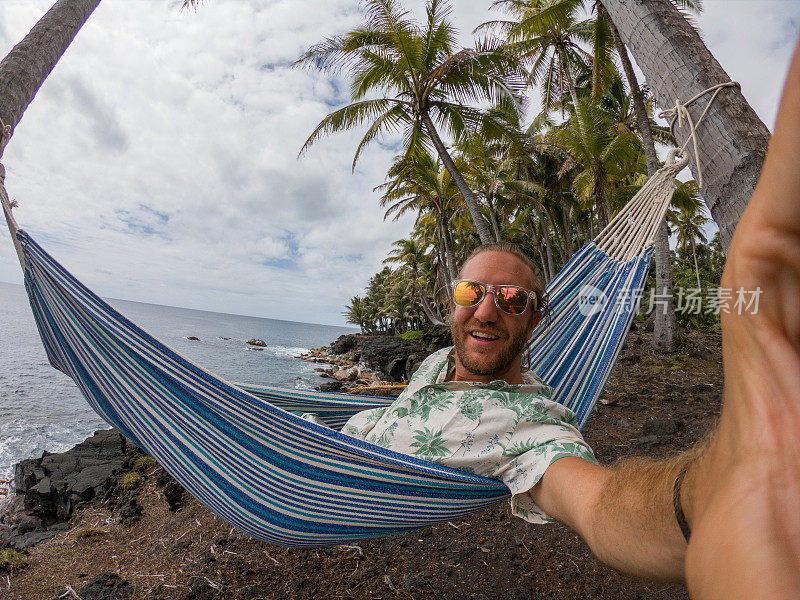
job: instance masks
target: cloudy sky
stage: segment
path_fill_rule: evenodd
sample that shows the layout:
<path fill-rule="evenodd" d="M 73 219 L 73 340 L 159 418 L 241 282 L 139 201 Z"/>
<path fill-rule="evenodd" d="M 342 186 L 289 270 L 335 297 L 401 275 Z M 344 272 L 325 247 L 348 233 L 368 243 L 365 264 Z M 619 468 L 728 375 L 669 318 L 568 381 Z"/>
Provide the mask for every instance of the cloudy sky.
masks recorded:
<path fill-rule="evenodd" d="M 347 101 L 347 80 L 291 67 L 294 60 L 313 43 L 359 23 L 358 0 L 208 0 L 194 12 L 182 10 L 175 0 L 103 0 L 29 107 L 3 157 L 8 193 L 19 202 L 17 221 L 83 282 L 103 296 L 201 309 L 319 323 L 342 324 L 341 307 L 368 282 L 395 240 L 408 235 L 412 221 L 384 222 L 373 187 L 381 183 L 392 156 L 392 139 L 372 146 L 351 173 L 351 162 L 359 131 L 324 139 L 298 160 L 297 153 L 319 119 Z M 705 42 L 770 129 L 774 121 L 780 89 L 800 23 L 800 1 L 706 1 L 706 11 L 698 20 Z M 0 5 L 0 55 L 4 56 L 50 6 L 51 0 L 4 0 Z M 468 45 L 474 26 L 493 17 L 486 2 L 455 0 L 453 17 Z M 6 230 L 0 234 L 0 281 L 21 283 L 21 273 Z M 407 6 L 420 12 L 423 2 L 408 0 Z"/>

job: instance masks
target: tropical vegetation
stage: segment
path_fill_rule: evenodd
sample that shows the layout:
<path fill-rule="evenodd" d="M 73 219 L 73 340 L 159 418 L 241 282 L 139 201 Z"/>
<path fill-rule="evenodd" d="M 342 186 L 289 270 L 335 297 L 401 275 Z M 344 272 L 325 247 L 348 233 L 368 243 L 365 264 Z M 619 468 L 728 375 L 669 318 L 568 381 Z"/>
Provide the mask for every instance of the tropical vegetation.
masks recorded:
<path fill-rule="evenodd" d="M 299 65 L 341 70 L 351 76 L 351 103 L 327 115 L 311 133 L 302 151 L 327 134 L 358 127 L 367 128 L 355 151 L 354 166 L 367 145 L 386 134 L 402 134 L 401 152 L 387 168 L 386 180 L 375 187 L 387 219 L 410 213 L 416 217 L 410 236 L 395 242 L 382 270 L 374 275 L 362 296 L 354 296 L 345 308 L 346 319 L 368 333 L 402 333 L 446 321 L 449 287 L 463 258 L 478 244 L 504 240 L 517 243 L 539 265 L 544 281 L 550 281 L 576 250 L 594 237 L 658 166 L 655 143 L 665 148 L 675 143 L 670 132 L 653 120 L 653 105 L 648 89 L 639 87 L 619 35 L 605 10 L 581 0 L 498 0 L 492 5 L 506 17 L 478 27 L 474 48 L 458 49 L 449 7 L 444 0 L 428 0 L 424 20 L 419 22 L 396 0 L 368 0 L 363 25 L 313 46 L 298 61 Z M 682 325 L 712 325 L 716 315 L 685 315 L 681 286 L 706 290 L 719 282 L 720 242 L 707 242 L 709 225 L 698 186 L 692 181 L 680 184 L 667 217 L 674 248 L 671 252 L 665 238 L 666 259 L 658 267 L 676 281 L 674 308 Z M 538 99 L 539 112 L 529 112 Z M 687 7 L 699 11 L 698 2 Z"/>
<path fill-rule="evenodd" d="M 408 238 L 397 242 L 385 269 L 375 275 L 363 299 L 353 298 L 345 313 L 366 330 L 399 332 L 428 322 L 441 323 L 447 306 L 447 289 L 458 264 L 475 245 L 496 240 L 516 241 L 540 266 L 544 279 L 549 280 L 579 247 L 592 237 L 658 164 L 655 143 L 673 144 L 669 132 L 654 126 L 649 88 L 638 84 L 628 54 L 629 49 L 660 100 L 668 106 L 728 77 L 707 50 L 684 12 L 701 10 L 700 0 L 659 0 L 647 3 L 574 0 L 495 0 L 499 18 L 476 29 L 474 46 L 460 49 L 447 0 L 427 0 L 424 18 L 419 22 L 396 0 L 364 0 L 364 23 L 347 33 L 328 38 L 308 50 L 297 62 L 308 67 L 346 71 L 351 79 L 351 103 L 327 116 L 309 136 L 303 151 L 323 135 L 352 128 L 367 128 L 355 152 L 354 163 L 371 142 L 387 135 L 401 135 L 401 151 L 377 190 L 389 217 L 411 211 L 417 217 Z M 666 224 L 656 238 L 656 270 L 660 285 L 675 271 L 675 285 L 690 279 L 694 286 L 713 286 L 733 230 L 755 186 L 759 170 L 748 167 L 765 155 L 769 133 L 738 91 L 728 87 L 726 101 L 708 115 L 707 145 L 716 149 L 713 170 L 707 168 L 691 203 L 676 202 L 669 216 L 675 250 L 669 251 Z M 0 155 L 42 83 L 100 1 L 59 0 L 0 64 Z M 708 226 L 698 196 L 704 197 L 721 232 L 708 243 Z M 651 24 L 644 32 L 633 26 L 645 21 Z M 687 133 L 678 129 L 676 135 L 683 144 Z M 662 31 L 677 32 L 667 40 Z M 530 110 L 540 100 L 540 111 Z"/>

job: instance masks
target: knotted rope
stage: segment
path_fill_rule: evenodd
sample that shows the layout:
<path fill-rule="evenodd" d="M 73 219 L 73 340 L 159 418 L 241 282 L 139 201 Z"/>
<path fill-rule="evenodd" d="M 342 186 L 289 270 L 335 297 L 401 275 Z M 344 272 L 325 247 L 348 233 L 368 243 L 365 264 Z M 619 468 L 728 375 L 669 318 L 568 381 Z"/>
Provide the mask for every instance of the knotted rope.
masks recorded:
<path fill-rule="evenodd" d="M 5 124 L 0 116 L 0 157 L 2 156 L 5 146 L 11 137 L 11 133 L 12 129 L 10 125 Z"/>
<path fill-rule="evenodd" d="M 699 158 L 696 135 L 697 128 L 703 120 L 715 99 L 722 90 L 727 87 L 735 87 L 740 88 L 740 83 L 733 81 L 727 82 L 718 84 L 702 91 L 686 102 L 676 101 L 675 107 L 659 113 L 659 117 L 670 120 L 670 128 L 674 138 L 675 134 L 675 124 L 681 127 L 686 123 L 689 127 L 689 135 L 685 142 L 681 148 L 679 154 L 684 155 L 686 149 L 691 141 L 693 147 L 695 164 L 697 168 L 697 183 L 702 188 L 702 172 Z M 688 110 L 689 106 L 705 95 L 713 92 L 713 94 L 697 122 L 694 122 Z"/>
<path fill-rule="evenodd" d="M 18 206 L 17 202 L 9 198 L 4 185 L 5 173 L 5 167 L 0 163 L 0 203 L 16 250 L 20 261 L 24 268 L 25 264 L 22 249 L 16 236 L 18 226 L 12 214 L 12 209 Z M 4 130 L 5 126 L 0 125 Z M 0 142 L 1 147 L 2 142 Z"/>

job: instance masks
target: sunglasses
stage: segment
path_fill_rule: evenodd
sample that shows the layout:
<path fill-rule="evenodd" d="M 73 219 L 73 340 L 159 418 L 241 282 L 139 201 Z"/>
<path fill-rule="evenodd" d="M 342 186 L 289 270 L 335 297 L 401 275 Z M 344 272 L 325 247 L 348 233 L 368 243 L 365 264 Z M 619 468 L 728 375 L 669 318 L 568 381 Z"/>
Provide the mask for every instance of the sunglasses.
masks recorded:
<path fill-rule="evenodd" d="M 508 285 L 494 285 L 472 280 L 458 280 L 453 283 L 453 299 L 456 305 L 464 307 L 477 307 L 487 293 L 492 293 L 497 308 L 505 313 L 513 315 L 520 315 L 526 310 L 529 300 L 532 301 L 532 310 L 536 311 L 538 307 L 536 293 L 520 286 Z"/>

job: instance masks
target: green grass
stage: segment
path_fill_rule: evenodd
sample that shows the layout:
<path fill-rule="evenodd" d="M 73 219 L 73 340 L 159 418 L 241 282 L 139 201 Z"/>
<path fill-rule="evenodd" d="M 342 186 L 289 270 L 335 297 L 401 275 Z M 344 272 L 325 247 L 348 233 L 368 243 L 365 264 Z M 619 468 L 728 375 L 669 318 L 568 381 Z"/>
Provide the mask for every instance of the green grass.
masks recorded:
<path fill-rule="evenodd" d="M 93 538 L 108 534 L 110 532 L 99 528 L 88 527 L 75 530 L 68 535 L 68 539 L 75 543 L 81 540 Z"/>
<path fill-rule="evenodd" d="M 148 456 L 142 456 L 135 461 L 133 467 L 134 471 L 138 473 L 142 473 L 156 466 L 157 462 L 152 457 Z"/>
<path fill-rule="evenodd" d="M 141 484 L 143 480 L 141 475 L 135 471 L 131 471 L 123 475 L 121 484 L 123 489 L 129 490 L 133 489 L 137 487 Z"/>
<path fill-rule="evenodd" d="M 420 330 L 411 330 L 401 334 L 397 334 L 396 336 L 408 341 L 413 341 L 420 337 L 424 333 Z"/>
<path fill-rule="evenodd" d="M 23 569 L 28 565 L 28 562 L 22 554 L 12 549 L 9 548 L 0 550 L 0 572 L 8 571 L 12 572 Z"/>

